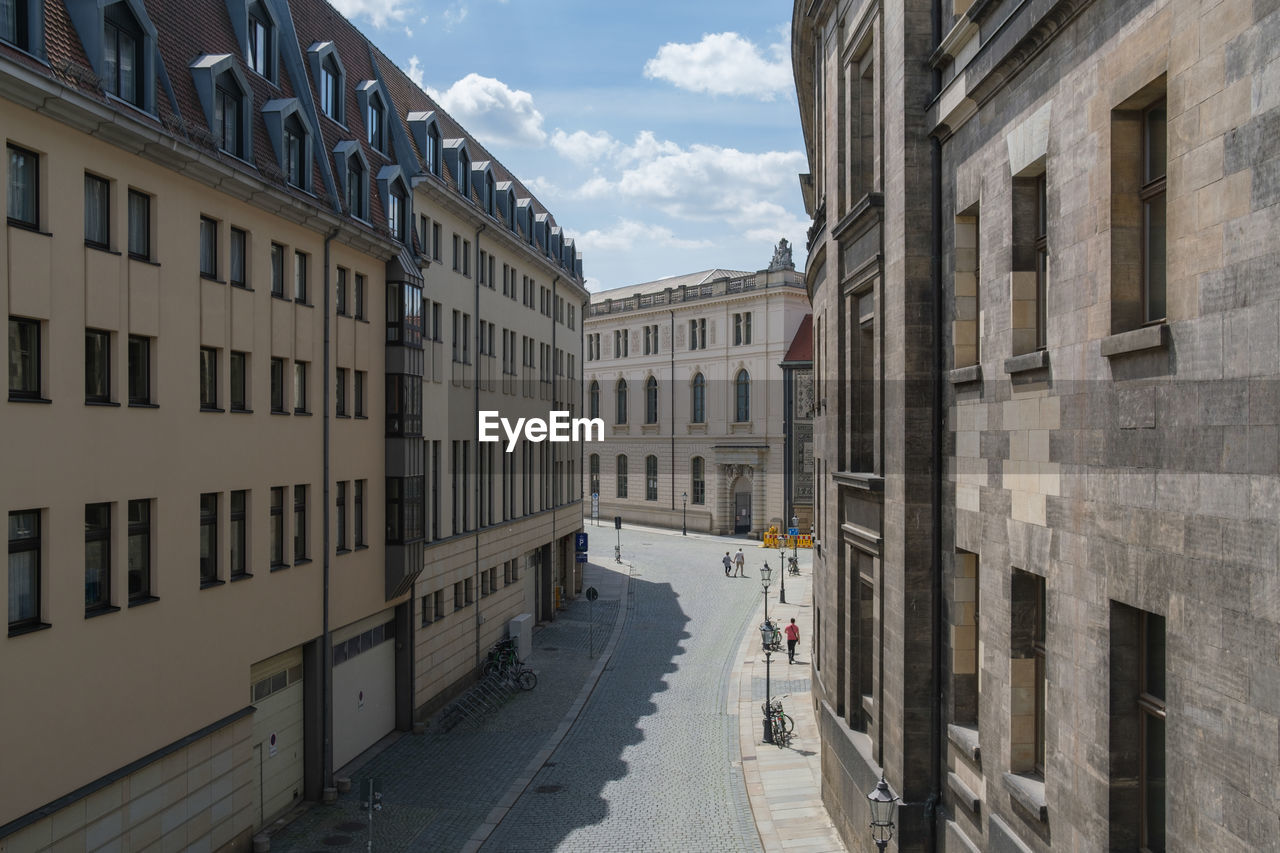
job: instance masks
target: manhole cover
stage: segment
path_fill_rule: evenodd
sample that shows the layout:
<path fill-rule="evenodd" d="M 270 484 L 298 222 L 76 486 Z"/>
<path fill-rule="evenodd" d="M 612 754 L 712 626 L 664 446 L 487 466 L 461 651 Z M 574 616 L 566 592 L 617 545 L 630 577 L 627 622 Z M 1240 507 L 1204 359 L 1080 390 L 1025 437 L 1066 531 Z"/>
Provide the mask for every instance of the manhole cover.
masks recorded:
<path fill-rule="evenodd" d="M 535 788 L 535 793 L 542 794 L 551 794 L 556 793 L 562 790 L 563 786 L 557 785 L 542 785 Z"/>
<path fill-rule="evenodd" d="M 337 831 L 346 833 L 357 832 L 367 828 L 365 822 L 355 821 L 343 823 L 335 827 Z"/>
<path fill-rule="evenodd" d="M 335 835 L 324 838 L 322 843 L 327 846 L 332 847 L 342 847 L 350 844 L 352 840 L 350 837 L 341 835 Z"/>

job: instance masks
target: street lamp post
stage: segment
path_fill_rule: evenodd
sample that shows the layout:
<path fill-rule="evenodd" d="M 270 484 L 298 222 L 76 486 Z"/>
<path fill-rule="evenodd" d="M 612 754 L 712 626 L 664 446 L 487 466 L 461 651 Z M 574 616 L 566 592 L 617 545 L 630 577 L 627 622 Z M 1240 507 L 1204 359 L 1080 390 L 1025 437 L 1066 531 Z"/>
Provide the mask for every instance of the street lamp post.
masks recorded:
<path fill-rule="evenodd" d="M 687 516 L 686 512 L 687 504 L 687 492 L 682 492 L 681 499 L 682 497 L 682 535 L 687 535 Z"/>
<path fill-rule="evenodd" d="M 768 594 L 771 578 L 771 570 L 766 561 L 763 565 L 760 573 L 762 590 L 764 595 L 765 623 L 761 628 L 766 660 L 766 701 L 764 706 L 763 729 L 764 742 L 773 743 L 772 727 L 770 718 L 771 710 L 771 690 L 770 677 L 771 655 L 767 640 L 772 638 L 766 636 L 766 631 L 771 634 L 767 612 Z"/>
<path fill-rule="evenodd" d="M 798 536 L 793 537 L 793 560 L 795 563 L 798 571 Z M 798 534 L 798 519 L 794 514 L 791 519 L 791 527 L 796 530 Z"/>
<path fill-rule="evenodd" d="M 779 604 L 787 604 L 785 594 L 785 579 L 787 572 L 785 568 L 785 551 L 780 548 L 779 555 L 780 577 L 780 583 Z"/>
<path fill-rule="evenodd" d="M 868 796 L 871 819 L 870 826 L 873 840 L 881 852 L 885 850 L 889 841 L 894 838 L 895 824 L 894 819 L 899 799 L 889 788 L 883 774 L 873 791 Z"/>

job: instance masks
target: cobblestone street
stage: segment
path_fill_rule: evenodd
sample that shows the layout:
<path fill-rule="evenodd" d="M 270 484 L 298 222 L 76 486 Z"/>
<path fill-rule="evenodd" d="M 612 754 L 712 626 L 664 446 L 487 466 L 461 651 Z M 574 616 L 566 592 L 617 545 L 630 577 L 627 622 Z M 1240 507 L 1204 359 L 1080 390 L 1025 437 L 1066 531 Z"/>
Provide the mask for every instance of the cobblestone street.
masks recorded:
<path fill-rule="evenodd" d="M 729 686 L 742 639 L 761 600 L 758 573 L 763 558 L 777 556 L 744 542 L 749 578 L 725 578 L 719 562 L 725 550 L 737 550 L 738 540 L 646 530 L 622 530 L 622 566 L 613 561 L 614 529 L 588 526 L 592 549 L 586 582 L 601 591 L 593 607 L 579 597 L 552 623 L 535 631 L 532 664 L 540 676 L 537 690 L 516 695 L 477 728 L 465 723 L 447 733 L 431 726 L 424 735 L 401 735 L 351 773 L 352 789 L 332 805 L 313 807 L 270 838 L 272 851 L 355 851 L 368 849 L 369 829 L 360 794 L 366 778 L 379 780 L 384 808 L 374 816 L 372 836 L 374 851 L 694 851 L 752 851 L 761 849 L 741 771 L 737 707 L 730 707 Z M 588 630 L 593 616 L 595 657 L 588 654 Z"/>

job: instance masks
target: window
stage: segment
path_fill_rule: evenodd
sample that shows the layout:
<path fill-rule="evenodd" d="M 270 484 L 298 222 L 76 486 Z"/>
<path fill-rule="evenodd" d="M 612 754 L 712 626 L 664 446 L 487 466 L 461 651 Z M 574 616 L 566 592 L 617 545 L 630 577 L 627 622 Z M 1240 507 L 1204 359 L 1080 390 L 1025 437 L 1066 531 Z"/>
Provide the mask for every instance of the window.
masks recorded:
<path fill-rule="evenodd" d="M 10 316 L 9 321 L 9 400 L 41 400 L 41 346 L 40 321 L 32 319 Z"/>
<path fill-rule="evenodd" d="M 1166 183 L 1167 161 L 1167 108 L 1165 99 L 1161 99 L 1144 110 L 1142 116 L 1142 183 L 1140 194 L 1142 205 L 1142 258 L 1144 319 L 1147 323 L 1162 320 L 1166 317 Z"/>
<path fill-rule="evenodd" d="M 464 589 L 464 585 L 462 581 L 459 581 L 454 584 L 453 592 L 454 604 L 454 611 L 458 610 L 465 606 Z"/>
<path fill-rule="evenodd" d="M 128 400 L 131 405 L 152 405 L 151 382 L 151 338 L 131 334 L 128 343 Z"/>
<path fill-rule="evenodd" d="M 306 155 L 306 133 L 296 112 L 284 121 L 282 138 L 283 156 L 283 169 L 287 182 L 291 185 L 305 190 L 307 186 L 307 175 L 308 161 Z"/>
<path fill-rule="evenodd" d="M 348 369 L 344 368 L 336 368 L 335 395 L 335 408 L 337 417 L 348 417 L 346 393 Z"/>
<path fill-rule="evenodd" d="M 200 222 L 200 275 L 205 278 L 216 280 L 218 275 L 217 257 L 218 253 L 217 239 L 218 233 L 218 222 L 202 215 Z"/>
<path fill-rule="evenodd" d="M 700 371 L 693 378 L 691 389 L 691 423 L 700 424 L 706 424 L 705 398 L 706 390 L 706 379 Z"/>
<path fill-rule="evenodd" d="M 128 3 L 118 2 L 107 6 L 104 13 L 104 64 L 103 85 L 107 92 L 137 106 L 143 106 L 143 75 L 145 71 L 143 49 L 145 42 L 142 31 L 128 8 Z"/>
<path fill-rule="evenodd" d="M 294 361 L 294 375 L 293 400 L 295 413 L 307 413 L 307 374 L 308 362 Z"/>
<path fill-rule="evenodd" d="M 953 344 L 953 367 L 964 367 L 979 364 L 981 356 L 981 341 L 982 307 L 980 285 L 980 206 L 975 204 L 955 218 L 954 297 Z"/>
<path fill-rule="evenodd" d="M 593 380 L 589 388 L 588 397 L 588 416 L 591 418 L 599 418 L 600 406 L 600 387 L 597 381 Z"/>
<path fill-rule="evenodd" d="M 367 142 L 378 151 L 384 151 L 384 108 L 378 95 L 374 94 L 369 97 L 366 113 Z"/>
<path fill-rule="evenodd" d="M 354 374 L 354 415 L 358 418 L 362 418 L 366 416 L 365 403 L 365 388 L 367 371 L 356 370 Z"/>
<path fill-rule="evenodd" d="M 479 253 L 477 276 L 478 284 L 485 285 L 489 282 L 486 278 L 486 270 L 488 258 L 488 254 L 485 250 L 481 249 Z"/>
<path fill-rule="evenodd" d="M 337 315 L 341 316 L 346 316 L 348 309 L 348 269 L 341 267 L 337 267 L 336 273 L 335 298 Z"/>
<path fill-rule="evenodd" d="M 229 575 L 232 580 L 249 576 L 247 565 L 247 542 L 248 538 L 246 510 L 248 490 L 233 490 L 230 494 L 230 562 Z"/>
<path fill-rule="evenodd" d="M 743 369 L 738 372 L 735 381 L 735 423 L 745 423 L 750 421 L 750 379 L 747 371 Z"/>
<path fill-rule="evenodd" d="M 110 530 L 110 503 L 95 503 L 85 505 L 85 608 L 86 614 L 102 611 L 110 608 L 110 555 L 111 551 Z"/>
<path fill-rule="evenodd" d="M 243 131 L 241 125 L 244 106 L 244 96 L 232 72 L 225 72 L 217 78 L 214 95 L 214 134 L 219 150 L 241 159 L 244 155 Z"/>
<path fill-rule="evenodd" d="M 232 351 L 230 355 L 230 409 L 234 412 L 248 412 L 248 371 L 247 367 L 248 357 L 245 352 Z"/>
<path fill-rule="evenodd" d="M 336 485 L 336 497 L 335 501 L 336 513 L 336 528 L 337 552 L 343 552 L 348 550 L 347 525 L 347 483 L 339 481 Z"/>
<path fill-rule="evenodd" d="M 978 721 L 981 647 L 978 631 L 980 596 L 979 561 L 978 554 L 957 549 L 955 556 L 950 624 L 952 664 L 952 690 L 955 722 L 976 729 Z"/>
<path fill-rule="evenodd" d="M 261 3 L 253 3 L 248 9 L 248 65 L 257 73 L 269 79 L 274 78 L 272 41 L 273 31 L 271 20 Z"/>
<path fill-rule="evenodd" d="M 628 475 L 627 468 L 627 459 L 626 455 L 618 455 L 616 458 L 616 498 L 627 498 L 628 486 L 627 479 Z"/>
<path fill-rule="evenodd" d="M 361 548 L 365 546 L 364 494 L 366 489 L 366 480 L 355 480 L 354 485 L 354 503 L 353 507 L 354 535 L 354 543 L 356 548 Z"/>
<path fill-rule="evenodd" d="M 85 341 L 85 402 L 105 403 L 110 401 L 110 332 L 86 328 Z"/>
<path fill-rule="evenodd" d="M 23 510 L 9 513 L 8 623 L 10 636 L 27 629 L 37 627 L 40 623 L 41 595 L 41 531 L 39 510 Z"/>
<path fill-rule="evenodd" d="M 151 196 L 136 190 L 130 189 L 128 197 L 128 249 L 130 256 L 143 260 L 151 260 Z"/>
<path fill-rule="evenodd" d="M 294 297 L 296 302 L 307 303 L 308 286 L 308 257 L 304 252 L 295 251 L 295 292 Z"/>
<path fill-rule="evenodd" d="M 366 278 L 363 274 L 355 273 L 354 302 L 354 308 L 355 318 L 361 320 L 365 319 L 365 290 Z"/>
<path fill-rule="evenodd" d="M 1030 693 L 1033 700 L 1029 703 L 1013 702 L 1011 725 L 1011 771 L 1034 773 L 1043 777 L 1045 765 L 1045 736 L 1046 681 L 1045 664 L 1046 617 L 1046 586 L 1044 577 L 1014 569 L 1011 590 L 1011 654 L 1010 687 L 1014 695 Z"/>
<path fill-rule="evenodd" d="M 287 413 L 285 406 L 285 392 L 284 388 L 285 376 L 285 366 L 284 359 L 272 357 L 270 367 L 271 395 L 271 412 L 279 414 Z"/>
<path fill-rule="evenodd" d="M 200 409 L 218 411 L 218 350 L 210 347 L 200 347 Z"/>
<path fill-rule="evenodd" d="M 131 603 L 145 601 L 151 599 L 151 542 L 150 538 L 151 500 L 142 499 L 128 501 L 128 596 Z"/>
<path fill-rule="evenodd" d="M 1036 209 L 1035 260 L 1036 288 L 1035 341 L 1036 349 L 1043 350 L 1047 345 L 1047 278 L 1048 274 L 1047 223 L 1048 214 L 1047 201 L 1047 175 L 1041 174 L 1036 181 Z"/>
<path fill-rule="evenodd" d="M 391 235 L 395 239 L 403 241 L 406 231 L 404 224 L 405 216 L 405 192 L 398 184 L 394 184 L 388 194 L 388 225 Z"/>
<path fill-rule="evenodd" d="M 656 425 L 658 421 L 658 384 L 655 377 L 649 376 L 645 383 L 645 424 Z"/>
<path fill-rule="evenodd" d="M 600 488 L 600 458 L 598 454 L 590 454 L 589 460 L 590 493 L 598 496 Z"/>
<path fill-rule="evenodd" d="M 33 228 L 39 228 L 39 156 L 33 152 L 13 145 L 7 145 L 8 162 L 7 215 L 10 222 Z"/>
<path fill-rule="evenodd" d="M 229 281 L 234 286 L 246 289 L 248 285 L 247 276 L 247 232 L 233 226 L 230 230 L 230 258 Z"/>
<path fill-rule="evenodd" d="M 440 223 L 432 223 L 432 234 L 431 249 L 432 259 L 438 263 L 441 259 L 442 230 Z"/>
<path fill-rule="evenodd" d="M 751 313 L 735 313 L 733 317 L 734 329 L 734 345 L 748 345 L 752 343 L 751 322 Z"/>
<path fill-rule="evenodd" d="M 471 193 L 471 160 L 466 150 L 462 149 L 459 153 L 459 159 L 457 181 L 459 191 L 465 198 L 470 199 Z"/>
<path fill-rule="evenodd" d="M 294 485 L 294 525 L 293 529 L 294 543 L 294 563 L 307 559 L 307 493 L 308 487 L 304 485 Z"/>
<path fill-rule="evenodd" d="M 202 587 L 217 583 L 218 509 L 218 493 L 205 493 L 200 496 L 200 579 Z"/>
<path fill-rule="evenodd" d="M 658 491 L 658 468 L 657 457 L 653 455 L 648 455 L 645 460 L 646 486 L 646 500 L 653 501 L 657 501 Z"/>
<path fill-rule="evenodd" d="M 365 187 L 365 172 L 363 164 L 358 157 L 352 155 L 347 157 L 346 199 L 348 211 L 352 216 L 364 220 L 368 220 L 367 203 L 367 193 Z"/>
<path fill-rule="evenodd" d="M 25 0 L 0 0 L 0 41 L 5 41 L 23 50 L 27 50 L 29 36 L 27 19 L 29 3 Z"/>
<path fill-rule="evenodd" d="M 273 296 L 284 298 L 284 272 L 283 268 L 285 248 L 278 243 L 271 243 L 271 292 Z"/>
<path fill-rule="evenodd" d="M 463 239 L 462 242 L 461 267 L 461 271 L 464 276 L 470 277 L 470 264 L 471 244 L 469 240 Z"/>
<path fill-rule="evenodd" d="M 691 461 L 691 502 L 696 505 L 705 504 L 705 460 L 701 457 L 693 457 Z"/>
<path fill-rule="evenodd" d="M 284 553 L 284 497 L 285 487 L 271 487 L 270 517 L 270 562 L 273 569 L 285 566 L 283 557 Z"/>
<path fill-rule="evenodd" d="M 441 165 L 441 139 L 439 131 L 435 125 L 431 124 L 427 131 L 426 138 L 426 150 L 423 155 L 428 168 L 432 174 L 439 176 L 442 170 Z"/>
<path fill-rule="evenodd" d="M 627 424 L 627 382 L 623 379 L 619 379 L 617 383 L 615 391 L 616 405 L 616 424 Z"/>
<path fill-rule="evenodd" d="M 1166 826 L 1167 772 L 1165 751 L 1167 658 L 1165 618 L 1112 601 L 1111 605 L 1110 646 L 1110 849 L 1138 849 L 1148 853 L 1167 850 Z"/>
<path fill-rule="evenodd" d="M 690 350 L 705 349 L 707 345 L 706 319 L 690 320 Z"/>
<path fill-rule="evenodd" d="M 338 121 L 342 121 L 341 112 L 342 99 L 341 74 L 336 61 L 332 56 L 326 56 L 321 64 L 319 89 L 322 109 L 326 115 Z"/>
<path fill-rule="evenodd" d="M 110 182 L 96 175 L 84 174 L 84 213 L 85 243 L 90 246 L 102 249 L 109 249 L 110 197 Z"/>

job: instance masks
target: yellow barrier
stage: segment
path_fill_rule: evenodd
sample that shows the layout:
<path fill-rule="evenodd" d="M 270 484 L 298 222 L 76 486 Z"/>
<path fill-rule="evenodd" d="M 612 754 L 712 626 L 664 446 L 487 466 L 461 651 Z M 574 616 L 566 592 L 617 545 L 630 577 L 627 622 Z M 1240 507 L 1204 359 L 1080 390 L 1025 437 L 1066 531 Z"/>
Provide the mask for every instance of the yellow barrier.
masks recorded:
<path fill-rule="evenodd" d="M 768 549 L 813 549 L 813 537 L 809 535 L 801 535 L 793 537 L 777 533 L 766 532 L 762 536 L 761 547 Z"/>

